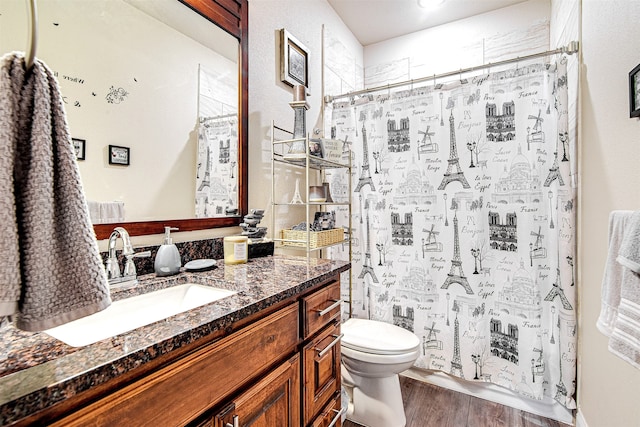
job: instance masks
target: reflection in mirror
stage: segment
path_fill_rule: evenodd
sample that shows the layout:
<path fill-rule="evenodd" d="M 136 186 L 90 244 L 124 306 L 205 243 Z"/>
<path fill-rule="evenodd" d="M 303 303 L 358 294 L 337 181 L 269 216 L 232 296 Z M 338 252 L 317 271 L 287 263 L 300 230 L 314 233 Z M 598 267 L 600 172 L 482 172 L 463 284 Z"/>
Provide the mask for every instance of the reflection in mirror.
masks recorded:
<path fill-rule="evenodd" d="M 72 137 L 84 141 L 84 158 L 79 164 L 87 200 L 92 200 L 94 223 L 166 220 L 220 216 L 239 214 L 238 167 L 238 68 L 238 40 L 176 0 L 48 0 L 39 2 L 39 41 L 37 54 L 56 74 L 62 90 Z M 26 21 L 25 0 L 1 0 L 2 34 L 1 51 L 24 50 L 25 42 L 23 25 Z M 109 145 L 129 148 L 127 161 L 109 162 Z"/>
<path fill-rule="evenodd" d="M 196 217 L 201 218 L 216 216 L 234 215 L 238 214 L 237 202 L 238 186 L 238 175 L 235 169 L 238 162 L 238 113 L 237 102 L 237 87 L 228 84 L 224 85 L 219 84 L 223 77 L 216 72 L 206 70 L 201 66 L 200 71 L 198 153 L 196 195 Z"/>

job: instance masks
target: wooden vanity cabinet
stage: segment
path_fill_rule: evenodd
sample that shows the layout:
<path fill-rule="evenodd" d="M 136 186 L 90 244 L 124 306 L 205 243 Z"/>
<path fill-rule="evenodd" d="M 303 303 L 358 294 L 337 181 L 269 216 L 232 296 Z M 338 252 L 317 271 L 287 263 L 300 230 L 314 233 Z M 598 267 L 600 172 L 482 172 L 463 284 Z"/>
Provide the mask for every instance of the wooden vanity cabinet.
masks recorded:
<path fill-rule="evenodd" d="M 340 316 L 341 310 L 339 278 L 337 274 L 310 292 L 281 303 L 278 309 L 270 308 L 265 316 L 256 315 L 254 320 L 226 336 L 194 350 L 126 384 L 116 384 L 98 398 L 59 417 L 39 418 L 58 421 L 47 423 L 56 426 L 98 426 L 127 425 L 237 427 L 241 426 L 266 427 L 328 427 L 340 426 Z"/>
<path fill-rule="evenodd" d="M 55 426 L 104 426 L 127 425 L 182 426 L 191 422 L 208 409 L 232 396 L 234 391 L 253 382 L 284 357 L 295 353 L 299 342 L 299 313 L 297 304 L 291 304 L 222 339 L 204 347 L 122 388 L 60 420 Z"/>

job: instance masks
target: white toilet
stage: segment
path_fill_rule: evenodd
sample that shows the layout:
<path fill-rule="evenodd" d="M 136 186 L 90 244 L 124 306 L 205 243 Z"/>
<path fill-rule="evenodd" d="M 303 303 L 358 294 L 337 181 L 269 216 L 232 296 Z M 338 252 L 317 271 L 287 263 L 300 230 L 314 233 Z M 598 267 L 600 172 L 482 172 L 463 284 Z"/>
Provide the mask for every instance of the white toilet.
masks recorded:
<path fill-rule="evenodd" d="M 420 340 L 416 335 L 400 327 L 383 322 L 352 318 L 342 324 L 341 331 L 344 335 L 341 341 L 342 363 L 342 383 L 349 397 L 349 405 L 346 418 L 354 422 L 369 427 L 404 427 L 406 422 L 401 393 L 398 374 L 411 367 L 420 354 Z"/>

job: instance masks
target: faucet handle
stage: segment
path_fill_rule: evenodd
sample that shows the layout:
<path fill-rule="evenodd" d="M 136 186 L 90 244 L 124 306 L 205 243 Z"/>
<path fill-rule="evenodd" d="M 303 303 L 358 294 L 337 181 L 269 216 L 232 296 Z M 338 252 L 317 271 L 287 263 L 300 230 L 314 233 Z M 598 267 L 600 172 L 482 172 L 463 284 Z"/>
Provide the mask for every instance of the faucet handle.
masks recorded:
<path fill-rule="evenodd" d="M 132 253 L 125 255 L 126 259 L 125 263 L 123 276 L 128 277 L 130 276 L 135 277 L 137 273 L 135 265 L 132 258 L 151 257 L 151 251 L 147 249 L 147 251 Z"/>
<path fill-rule="evenodd" d="M 105 269 L 106 269 L 107 279 L 109 280 L 120 279 L 121 275 L 120 269 L 117 258 L 109 256 L 106 262 Z"/>
<path fill-rule="evenodd" d="M 151 252 L 150 250 L 146 250 L 148 251 L 137 252 L 132 255 L 133 258 L 136 258 L 149 257 L 151 256 Z"/>

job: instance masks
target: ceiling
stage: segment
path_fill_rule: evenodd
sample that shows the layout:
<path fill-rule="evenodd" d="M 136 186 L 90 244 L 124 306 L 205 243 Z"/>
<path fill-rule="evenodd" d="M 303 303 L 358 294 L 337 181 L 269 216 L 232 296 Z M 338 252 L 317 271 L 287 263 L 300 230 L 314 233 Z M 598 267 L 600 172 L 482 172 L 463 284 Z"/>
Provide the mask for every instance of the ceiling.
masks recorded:
<path fill-rule="evenodd" d="M 448 0 L 431 10 L 418 6 L 418 0 L 327 0 L 362 45 L 365 46 L 414 32 L 520 3 L 527 0 Z"/>

